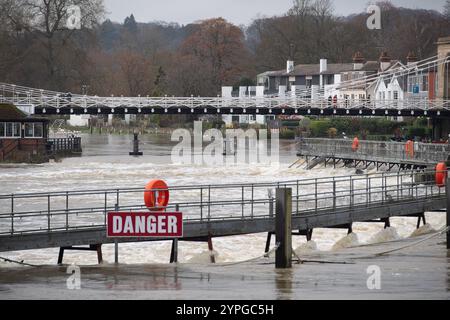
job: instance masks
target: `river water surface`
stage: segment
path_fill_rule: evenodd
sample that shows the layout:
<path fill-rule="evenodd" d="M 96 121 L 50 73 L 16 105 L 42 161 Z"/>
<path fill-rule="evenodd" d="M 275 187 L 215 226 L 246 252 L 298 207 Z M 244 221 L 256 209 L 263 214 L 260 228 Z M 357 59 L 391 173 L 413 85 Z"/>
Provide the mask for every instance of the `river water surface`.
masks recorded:
<path fill-rule="evenodd" d="M 346 168 L 317 168 L 308 171 L 302 168 L 288 168 L 296 159 L 296 147 L 294 142 L 286 141 L 280 143 L 280 165 L 239 165 L 219 167 L 173 164 L 170 157 L 173 144 L 169 136 L 153 135 L 141 136 L 141 146 L 144 156 L 137 158 L 128 156 L 128 152 L 132 150 L 132 137 L 115 135 L 83 135 L 83 157 L 67 158 L 62 161 L 39 165 L 5 165 L 0 167 L 0 194 L 132 187 L 142 187 L 151 179 L 163 179 L 171 185 L 263 182 L 269 182 L 307 178 L 335 176 L 354 174 L 354 169 Z M 298 254 L 325 253 L 332 253 L 346 247 L 410 238 L 413 233 L 428 233 L 434 230 L 440 230 L 445 224 L 445 213 L 427 213 L 427 225 L 416 232 L 416 218 L 392 218 L 392 228 L 383 231 L 383 224 L 369 224 L 359 223 L 354 226 L 354 234 L 347 236 L 345 230 L 316 229 L 311 243 L 306 243 L 305 237 L 294 237 L 294 248 Z M 214 239 L 214 248 L 218 263 L 238 262 L 261 256 L 264 250 L 266 234 L 251 235 Z M 168 263 L 170 252 L 170 242 L 159 242 L 157 243 L 136 243 L 120 245 L 120 263 L 127 265 L 157 265 L 171 274 L 175 271 L 169 267 L 159 265 Z M 181 266 L 188 268 L 199 266 L 207 267 L 209 263 L 209 254 L 206 243 L 191 243 L 181 242 L 179 249 L 179 259 Z M 59 249 L 46 249 L 29 251 L 0 253 L 1 256 L 40 265 L 55 265 Z M 66 252 L 64 262 L 68 264 L 75 263 L 82 266 L 96 265 L 96 254 L 90 252 Z M 14 279 L 10 273 L 6 279 L 6 269 L 9 273 L 17 267 L 0 261 L 0 280 Z M 104 245 L 103 257 L 106 263 L 114 262 L 113 245 Z M 277 298 L 272 294 L 267 294 L 262 298 Z M 273 266 L 265 266 L 268 270 L 273 271 Z M 20 290 L 15 293 L 20 295 Z"/>

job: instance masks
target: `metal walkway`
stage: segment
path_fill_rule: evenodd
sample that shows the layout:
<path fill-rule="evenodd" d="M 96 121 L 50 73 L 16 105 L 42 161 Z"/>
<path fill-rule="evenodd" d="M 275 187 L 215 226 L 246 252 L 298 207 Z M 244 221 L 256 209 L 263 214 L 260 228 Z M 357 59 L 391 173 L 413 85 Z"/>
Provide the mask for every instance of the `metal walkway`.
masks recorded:
<path fill-rule="evenodd" d="M 293 229 L 301 232 L 320 227 L 333 227 L 395 216 L 421 216 L 424 212 L 446 208 L 445 188 L 440 188 L 432 182 L 423 182 L 424 173 L 398 172 L 367 175 L 295 180 L 272 183 L 184 186 L 170 187 L 171 201 L 168 211 L 178 210 L 184 213 L 184 240 L 198 241 L 207 237 L 218 237 L 274 231 L 275 200 L 272 196 L 274 188 L 293 188 Z M 133 189 L 115 189 L 0 195 L 0 252 L 21 250 L 111 243 L 115 240 L 106 238 L 106 212 L 111 211 L 148 211 L 143 204 L 143 187 Z M 120 242 L 149 241 L 149 239 L 119 239 Z"/>
<path fill-rule="evenodd" d="M 378 168 L 382 165 L 386 165 L 391 169 L 395 166 L 405 169 L 413 169 L 420 168 L 435 167 L 437 163 L 447 161 L 450 155 L 450 146 L 447 144 L 437 144 L 415 143 L 413 156 L 405 151 L 405 143 L 393 142 L 359 141 L 359 147 L 357 151 L 352 150 L 352 139 L 321 139 L 309 138 L 300 140 L 298 147 L 298 156 L 312 158 L 326 158 L 326 164 L 337 165 L 341 162 L 345 165 L 351 163 L 356 166 L 362 164 L 366 167 L 374 165 Z"/>

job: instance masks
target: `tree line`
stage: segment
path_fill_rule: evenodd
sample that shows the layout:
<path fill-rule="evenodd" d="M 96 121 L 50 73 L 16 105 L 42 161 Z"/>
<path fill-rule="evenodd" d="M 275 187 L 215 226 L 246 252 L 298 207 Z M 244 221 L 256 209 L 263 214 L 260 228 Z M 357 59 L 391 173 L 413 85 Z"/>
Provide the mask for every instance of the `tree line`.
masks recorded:
<path fill-rule="evenodd" d="M 180 96 L 214 96 L 219 94 L 221 85 L 253 85 L 256 74 L 269 70 L 285 69 L 287 59 L 291 58 L 297 63 L 317 63 L 320 58 L 327 58 L 331 63 L 349 62 L 356 51 L 361 51 L 367 60 L 377 60 L 382 50 L 387 50 L 392 58 L 404 60 L 411 50 L 421 59 L 435 55 L 436 51 L 434 44 L 440 36 L 450 36 L 450 0 L 440 12 L 429 10 L 415 10 L 396 7 L 387 1 L 378 3 L 381 9 L 382 30 L 370 30 L 366 27 L 367 13 L 356 14 L 343 17 L 335 14 L 331 0 L 294 0 L 291 9 L 283 15 L 255 19 L 249 26 L 236 26 L 221 18 L 215 18 L 186 25 L 162 22 L 140 23 L 131 15 L 120 24 L 107 20 L 103 0 L 0 0 L 0 81 L 59 91 L 94 95 L 155 96 L 171 95 Z M 81 29 L 67 29 L 68 8 L 74 5 L 81 8 Z"/>

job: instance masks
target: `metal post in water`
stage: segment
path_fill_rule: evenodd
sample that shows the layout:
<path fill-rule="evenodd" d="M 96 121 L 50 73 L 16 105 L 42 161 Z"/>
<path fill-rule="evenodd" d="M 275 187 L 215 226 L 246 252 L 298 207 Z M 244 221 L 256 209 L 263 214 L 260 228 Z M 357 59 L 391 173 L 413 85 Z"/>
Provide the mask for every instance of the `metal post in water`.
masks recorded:
<path fill-rule="evenodd" d="M 276 242 L 278 246 L 275 259 L 277 269 L 284 269 L 292 267 L 292 189 L 288 188 L 279 189 L 276 190 Z"/>
<path fill-rule="evenodd" d="M 143 154 L 143 152 L 140 152 L 139 149 L 139 144 L 138 133 L 134 133 L 133 148 L 133 152 L 130 152 L 129 155 L 132 156 L 142 156 Z"/>

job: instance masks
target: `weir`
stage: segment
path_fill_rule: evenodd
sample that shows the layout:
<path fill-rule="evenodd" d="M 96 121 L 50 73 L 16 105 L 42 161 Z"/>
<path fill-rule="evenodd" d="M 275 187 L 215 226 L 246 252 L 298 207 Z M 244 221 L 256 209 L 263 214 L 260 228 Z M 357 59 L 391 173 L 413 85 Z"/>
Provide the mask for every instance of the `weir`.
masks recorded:
<path fill-rule="evenodd" d="M 380 173 L 365 175 L 283 181 L 270 183 L 174 186 L 170 187 L 171 201 L 166 210 L 184 212 L 184 232 L 181 241 L 207 242 L 212 252 L 212 238 L 258 233 L 275 233 L 275 223 L 273 189 L 292 189 L 292 233 L 306 235 L 310 240 L 315 228 L 343 228 L 351 230 L 351 225 L 356 222 L 389 222 L 389 218 L 398 216 L 422 219 L 425 212 L 445 209 L 447 205 L 447 200 L 445 187 L 436 185 L 434 181 L 425 180 L 416 181 L 416 173 L 402 171 L 394 173 Z M 142 212 L 147 210 L 143 202 L 144 188 L 120 189 L 88 190 L 41 193 L 0 195 L 0 252 L 58 247 L 75 249 L 88 245 L 89 249 L 98 248 L 99 244 L 130 242 L 173 240 L 164 238 L 127 238 L 111 239 L 106 236 L 107 212 Z M 176 263 L 178 242 L 173 242 L 171 261 Z M 433 177 L 432 172 L 424 176 Z"/>

